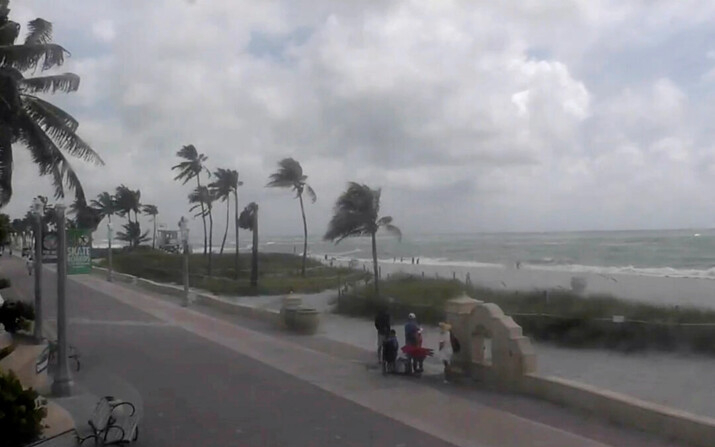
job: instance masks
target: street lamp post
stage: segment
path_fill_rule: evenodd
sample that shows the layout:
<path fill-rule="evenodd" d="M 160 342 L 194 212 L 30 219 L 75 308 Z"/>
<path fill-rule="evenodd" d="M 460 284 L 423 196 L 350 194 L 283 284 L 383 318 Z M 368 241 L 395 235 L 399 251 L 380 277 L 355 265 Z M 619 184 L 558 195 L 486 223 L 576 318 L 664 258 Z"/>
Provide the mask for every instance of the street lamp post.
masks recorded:
<path fill-rule="evenodd" d="M 107 281 L 111 283 L 113 279 L 112 276 L 112 271 L 113 267 L 112 262 L 112 245 L 113 231 L 113 227 L 111 222 L 107 223 L 108 245 L 108 258 Z"/>
<path fill-rule="evenodd" d="M 187 306 L 190 304 L 189 289 L 189 249 L 188 245 L 189 235 L 189 230 L 186 218 L 182 216 L 179 222 L 180 237 L 183 249 L 183 272 L 184 294 L 184 299 L 183 306 Z"/>
<path fill-rule="evenodd" d="M 65 212 L 65 207 L 62 203 L 55 206 L 57 218 L 58 241 L 57 260 L 57 353 L 58 362 L 57 365 L 57 371 L 52 386 L 52 391 L 55 396 L 68 396 L 72 394 L 73 382 L 68 363 L 66 297 L 67 257 L 67 242 Z"/>
<path fill-rule="evenodd" d="M 42 277 L 42 222 L 44 207 L 44 202 L 38 197 L 33 200 L 32 207 L 32 211 L 36 220 L 35 225 L 34 268 L 34 285 L 35 299 L 34 304 L 35 318 L 34 331 L 33 335 L 36 343 L 41 343 L 43 339 L 43 320 L 41 283 Z"/>

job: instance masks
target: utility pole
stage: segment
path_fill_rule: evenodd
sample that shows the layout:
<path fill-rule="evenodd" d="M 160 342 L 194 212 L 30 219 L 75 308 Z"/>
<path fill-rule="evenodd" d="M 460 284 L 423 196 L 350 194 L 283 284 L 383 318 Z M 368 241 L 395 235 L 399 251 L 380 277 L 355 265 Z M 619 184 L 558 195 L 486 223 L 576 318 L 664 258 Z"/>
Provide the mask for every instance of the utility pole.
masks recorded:
<path fill-rule="evenodd" d="M 110 221 L 107 225 L 108 243 L 108 255 L 107 253 L 108 258 L 107 281 L 109 282 L 113 282 L 112 273 L 113 268 L 112 261 L 112 245 L 113 229 L 112 224 Z"/>
<path fill-rule="evenodd" d="M 52 391 L 55 396 L 71 396 L 74 385 L 68 363 L 67 325 L 66 302 L 67 255 L 67 240 L 65 214 L 65 207 L 62 203 L 55 206 L 58 222 L 58 234 L 59 238 L 57 264 L 57 355 L 58 359 L 57 370 L 52 386 Z"/>
<path fill-rule="evenodd" d="M 42 289 L 41 291 L 42 277 L 42 222 L 44 207 L 44 203 L 38 196 L 33 200 L 32 211 L 35 217 L 34 273 L 34 291 L 35 295 L 34 308 L 35 317 L 33 334 L 35 342 L 39 344 L 44 340 L 43 329 Z"/>

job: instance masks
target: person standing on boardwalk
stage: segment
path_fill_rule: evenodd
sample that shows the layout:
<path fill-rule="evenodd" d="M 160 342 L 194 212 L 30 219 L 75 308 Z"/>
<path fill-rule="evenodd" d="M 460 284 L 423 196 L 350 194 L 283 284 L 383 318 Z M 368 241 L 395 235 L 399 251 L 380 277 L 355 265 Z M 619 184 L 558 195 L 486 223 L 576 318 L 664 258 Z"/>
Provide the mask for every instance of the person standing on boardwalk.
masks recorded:
<path fill-rule="evenodd" d="M 418 347 L 419 341 L 419 334 L 420 328 L 414 313 L 410 313 L 408 316 L 408 320 L 404 327 L 405 342 L 405 346 Z M 412 359 L 412 368 L 415 372 L 418 368 L 418 362 L 414 359 Z"/>
<path fill-rule="evenodd" d="M 391 318 L 385 306 L 381 306 L 378 311 L 375 317 L 374 324 L 377 331 L 377 339 L 378 351 L 377 349 L 378 362 L 383 362 L 383 344 L 390 334 L 391 326 Z"/>
<path fill-rule="evenodd" d="M 439 322 L 440 332 L 440 336 L 438 350 L 438 358 L 442 361 L 444 368 L 444 382 L 448 383 L 450 376 L 450 371 L 452 356 L 454 352 L 453 341 L 453 337 L 451 333 L 451 325 L 444 322 Z"/>

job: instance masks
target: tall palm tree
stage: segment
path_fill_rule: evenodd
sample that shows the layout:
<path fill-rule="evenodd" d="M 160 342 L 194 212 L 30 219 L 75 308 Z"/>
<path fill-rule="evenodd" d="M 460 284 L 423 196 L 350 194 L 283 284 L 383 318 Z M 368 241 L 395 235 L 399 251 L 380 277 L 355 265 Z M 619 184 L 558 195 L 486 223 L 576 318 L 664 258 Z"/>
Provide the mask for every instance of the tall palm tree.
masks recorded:
<path fill-rule="evenodd" d="M 84 192 L 79 179 L 64 153 L 101 166 L 103 162 L 90 146 L 77 135 L 78 121 L 60 108 L 37 96 L 38 93 L 72 92 L 78 89 L 81 78 L 71 73 L 32 77 L 25 77 L 63 64 L 65 55 L 69 54 L 62 46 L 52 43 L 52 24 L 42 19 L 35 19 L 28 24 L 28 33 L 23 43 L 15 43 L 20 33 L 20 25 L 9 19 L 8 0 L 0 0 L 0 207 L 8 203 L 12 195 L 13 145 L 20 143 L 28 150 L 41 175 L 51 175 L 57 199 L 64 196 L 64 184 L 80 198 L 84 198 Z"/>
<path fill-rule="evenodd" d="M 303 200 L 303 192 L 307 192 L 314 204 L 317 198 L 315 192 L 307 183 L 307 176 L 303 174 L 301 164 L 292 158 L 286 158 L 278 162 L 279 170 L 270 175 L 267 187 L 291 188 L 296 194 L 296 197 L 299 199 L 304 231 L 304 245 L 301 274 L 304 277 L 306 273 L 307 243 L 307 225 Z"/>
<path fill-rule="evenodd" d="M 337 244 L 346 237 L 371 235 L 372 241 L 372 252 L 374 272 L 374 285 L 375 295 L 379 297 L 379 288 L 378 283 L 379 275 L 376 242 L 376 234 L 379 229 L 383 228 L 401 239 L 401 232 L 398 227 L 392 225 L 392 217 L 386 216 L 379 218 L 381 189 L 374 190 L 366 185 L 350 182 L 346 191 L 341 194 L 337 200 L 334 209 L 334 215 L 329 223 L 324 239 L 333 241 Z"/>
<path fill-rule="evenodd" d="M 134 212 L 135 216 L 135 222 L 138 222 L 138 213 L 141 208 L 140 198 L 142 193 L 138 190 L 132 190 L 123 184 L 116 188 L 115 195 L 116 213 L 122 217 L 127 217 L 128 222 L 132 222 L 131 213 Z"/>
<path fill-rule="evenodd" d="M 258 205 L 254 202 L 249 203 L 241 213 L 239 219 L 239 223 L 240 227 L 252 231 L 253 235 L 251 271 L 250 282 L 251 286 L 256 287 L 258 280 Z"/>
<path fill-rule="evenodd" d="M 193 211 L 200 209 L 196 215 L 204 218 L 208 216 L 210 225 L 209 233 L 208 268 L 208 276 L 212 276 L 212 253 L 213 219 L 212 215 L 213 203 L 215 199 L 212 190 L 205 186 L 198 186 L 189 195 L 189 202 L 194 204 L 190 210 Z"/>
<path fill-rule="evenodd" d="M 186 160 L 172 167 L 172 170 L 179 170 L 174 180 L 182 180 L 182 184 L 185 184 L 192 179 L 196 177 L 197 187 L 201 187 L 200 177 L 201 171 L 206 171 L 210 177 L 210 171 L 204 165 L 208 158 L 205 154 L 198 152 L 194 145 L 190 144 L 181 148 L 176 154 L 180 159 Z M 202 203 L 202 217 L 204 237 L 204 256 L 207 252 L 207 238 L 206 213 Z"/>
<path fill-rule="evenodd" d="M 243 181 L 239 181 L 239 175 L 237 171 L 228 169 L 218 168 L 213 174 L 216 180 L 209 185 L 213 189 L 216 200 L 226 201 L 226 221 L 225 230 L 221 245 L 220 254 L 223 254 L 229 226 L 230 206 L 229 198 L 233 193 L 235 200 L 235 210 L 236 246 L 236 251 L 238 254 L 238 210 L 237 193 L 238 187 L 243 185 Z M 234 268 L 238 271 L 238 264 Z"/>
<path fill-rule="evenodd" d="M 91 206 L 99 211 L 102 218 L 108 218 L 108 220 L 111 224 L 111 216 L 117 212 L 117 206 L 116 201 L 114 196 L 107 192 L 101 192 L 97 197 L 91 201 Z"/>
<path fill-rule="evenodd" d="M 156 240 L 157 230 L 157 221 L 158 209 L 156 205 L 147 204 L 142 206 L 142 211 L 144 214 L 152 216 L 153 228 L 152 244 L 152 248 L 156 248 L 156 243 L 155 245 Z"/>

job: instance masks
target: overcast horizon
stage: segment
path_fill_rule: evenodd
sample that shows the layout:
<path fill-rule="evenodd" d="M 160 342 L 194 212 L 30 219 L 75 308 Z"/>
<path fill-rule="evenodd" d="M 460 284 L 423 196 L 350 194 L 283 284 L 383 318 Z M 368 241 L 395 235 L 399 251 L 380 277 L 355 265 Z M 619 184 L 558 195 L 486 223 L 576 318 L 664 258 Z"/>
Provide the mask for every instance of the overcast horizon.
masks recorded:
<path fill-rule="evenodd" d="M 193 186 L 173 182 L 177 150 L 189 143 L 208 156 L 208 167 L 237 169 L 245 184 L 240 191 L 240 206 L 257 201 L 261 235 L 301 235 L 300 207 L 289 191 L 264 188 L 279 159 L 290 156 L 300 161 L 319 199 L 316 204 L 305 203 L 310 235 L 323 234 L 335 200 L 350 179 L 383 189 L 381 214 L 392 216 L 405 234 L 594 231 L 650 229 L 702 229 L 714 227 L 715 156 L 711 120 L 715 106 L 715 2 L 582 0 L 478 2 L 436 1 L 329 1 L 325 0 L 244 2 L 224 0 L 91 1 L 11 0 L 11 18 L 21 24 L 24 36 L 27 22 L 39 16 L 54 23 L 54 40 L 73 54 L 59 70 L 77 73 L 83 82 L 78 93 L 50 95 L 50 100 L 80 120 L 79 134 L 105 159 L 106 167 L 94 167 L 72 159 L 89 199 L 122 183 L 142 191 L 142 201 L 159 206 L 159 221 L 173 227 L 189 208 L 186 197 Z M 25 214 L 34 195 L 53 196 L 49 177 L 41 177 L 23 147 L 17 146 L 15 153 L 14 197 L 3 211 L 15 218 Z M 220 202 L 215 208 L 216 235 L 222 234 L 226 210 Z M 200 220 L 192 219 L 192 234 L 200 232 Z"/>

